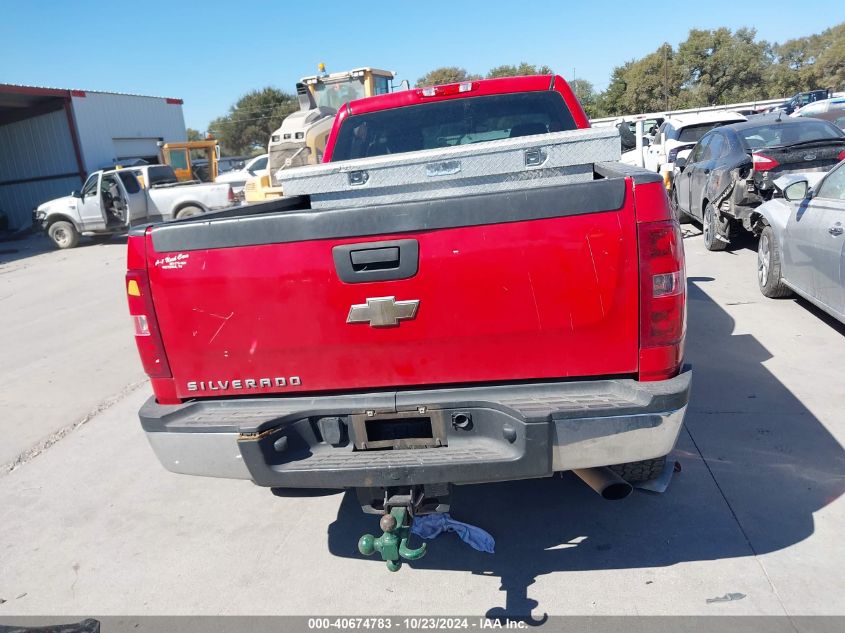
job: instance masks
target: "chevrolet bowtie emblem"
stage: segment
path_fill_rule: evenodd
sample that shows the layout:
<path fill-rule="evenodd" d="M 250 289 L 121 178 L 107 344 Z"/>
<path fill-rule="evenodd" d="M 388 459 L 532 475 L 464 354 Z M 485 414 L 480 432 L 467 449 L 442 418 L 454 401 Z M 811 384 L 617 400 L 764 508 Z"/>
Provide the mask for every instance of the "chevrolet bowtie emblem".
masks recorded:
<path fill-rule="evenodd" d="M 350 309 L 346 323 L 368 323 L 372 327 L 379 327 L 396 326 L 400 320 L 414 319 L 419 305 L 419 300 L 396 301 L 394 296 L 386 297 L 367 298 L 365 304 L 353 304 Z"/>

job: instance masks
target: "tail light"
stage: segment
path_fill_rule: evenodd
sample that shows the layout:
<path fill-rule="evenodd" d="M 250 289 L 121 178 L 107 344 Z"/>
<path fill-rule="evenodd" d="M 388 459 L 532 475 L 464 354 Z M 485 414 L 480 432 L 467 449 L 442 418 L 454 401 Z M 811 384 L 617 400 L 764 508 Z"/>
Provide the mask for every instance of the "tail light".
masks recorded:
<path fill-rule="evenodd" d="M 779 162 L 772 158 L 763 154 L 757 153 L 753 153 L 752 156 L 753 166 L 756 171 L 768 171 L 779 166 Z"/>
<path fill-rule="evenodd" d="M 841 161 L 841 160 L 845 160 L 845 150 L 844 150 L 838 155 L 837 159 Z"/>
<path fill-rule="evenodd" d="M 682 237 L 679 225 L 675 220 L 662 220 L 638 224 L 638 239 L 640 263 L 640 353 L 639 374 L 640 380 L 650 381 L 667 379 L 677 374 L 682 361 L 686 322 L 686 284 Z"/>
<path fill-rule="evenodd" d="M 130 314 L 134 329 L 135 339 L 145 372 L 152 378 L 171 378 L 171 373 L 154 310 L 147 271 L 143 270 L 129 269 L 126 275 L 126 287 Z"/>

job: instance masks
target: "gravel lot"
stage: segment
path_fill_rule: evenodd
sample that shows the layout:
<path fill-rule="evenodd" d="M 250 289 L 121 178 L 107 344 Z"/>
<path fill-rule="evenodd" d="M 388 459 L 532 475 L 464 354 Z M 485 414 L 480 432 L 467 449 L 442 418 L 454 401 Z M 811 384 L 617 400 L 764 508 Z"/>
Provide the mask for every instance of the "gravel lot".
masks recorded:
<path fill-rule="evenodd" d="M 453 501 L 453 515 L 488 529 L 498 539 L 495 556 L 474 552 L 449 535 L 432 542 L 427 557 L 395 574 L 355 552 L 358 535 L 376 528 L 375 518 L 361 514 L 351 494 L 279 498 L 249 483 L 174 475 L 161 468 L 142 434 L 134 413 L 149 393 L 134 347 L 123 294 L 124 244 L 119 238 L 106 245 L 87 244 L 69 252 L 52 251 L 44 239 L 0 243 L 0 331 L 2 350 L 0 408 L 0 570 L 0 616 L 35 614 L 424 614 L 674 614 L 842 614 L 845 610 L 843 529 L 845 525 L 844 379 L 845 329 L 802 302 L 765 300 L 756 289 L 754 244 L 725 253 L 706 253 L 697 230 L 686 225 L 690 296 L 687 359 L 694 364 L 693 399 L 676 455 L 683 468 L 664 495 L 638 492 L 619 504 L 604 502 L 574 477 L 458 488 Z"/>

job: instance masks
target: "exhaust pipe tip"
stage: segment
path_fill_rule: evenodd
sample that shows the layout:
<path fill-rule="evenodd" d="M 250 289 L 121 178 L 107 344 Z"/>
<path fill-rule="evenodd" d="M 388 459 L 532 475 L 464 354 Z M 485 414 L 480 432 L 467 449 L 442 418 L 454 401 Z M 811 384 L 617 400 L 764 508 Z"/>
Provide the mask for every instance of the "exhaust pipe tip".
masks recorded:
<path fill-rule="evenodd" d="M 615 501 L 624 499 L 630 495 L 633 489 L 632 485 L 620 477 L 608 467 L 593 467 L 595 468 L 575 469 L 572 472 L 576 475 L 605 500 Z"/>
<path fill-rule="evenodd" d="M 633 487 L 627 482 L 623 482 L 621 483 L 613 483 L 604 488 L 601 493 L 603 499 L 611 501 L 621 500 L 627 497 L 632 493 Z"/>

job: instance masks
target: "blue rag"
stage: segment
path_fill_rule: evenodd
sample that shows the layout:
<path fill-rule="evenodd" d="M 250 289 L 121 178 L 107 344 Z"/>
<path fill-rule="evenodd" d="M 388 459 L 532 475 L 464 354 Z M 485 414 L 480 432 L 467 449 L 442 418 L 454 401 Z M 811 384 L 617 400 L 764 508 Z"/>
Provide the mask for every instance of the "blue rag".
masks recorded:
<path fill-rule="evenodd" d="M 455 532 L 459 538 L 476 550 L 488 553 L 494 553 L 495 541 L 489 533 L 478 527 L 455 520 L 447 513 L 437 513 L 414 517 L 411 529 L 412 533 L 424 539 L 433 539 L 445 532 Z"/>

